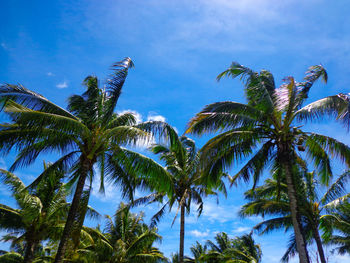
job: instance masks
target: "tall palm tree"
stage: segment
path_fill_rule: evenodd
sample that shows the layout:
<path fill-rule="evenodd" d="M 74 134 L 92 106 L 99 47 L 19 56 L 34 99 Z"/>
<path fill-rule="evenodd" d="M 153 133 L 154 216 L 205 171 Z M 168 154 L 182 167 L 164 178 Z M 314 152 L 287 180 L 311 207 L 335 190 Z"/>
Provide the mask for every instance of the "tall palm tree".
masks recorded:
<path fill-rule="evenodd" d="M 121 146 L 129 144 L 135 144 L 140 138 L 144 139 L 149 138 L 147 133 L 134 126 L 136 122 L 135 116 L 131 113 L 117 115 L 114 111 L 129 69 L 134 65 L 129 57 L 113 65 L 113 73 L 103 88 L 100 87 L 97 77 L 89 76 L 84 80 L 85 92 L 81 95 L 74 95 L 68 98 L 68 110 L 65 110 L 49 101 L 44 97 L 19 85 L 0 85 L 0 97 L 4 103 L 4 110 L 12 122 L 1 125 L 0 134 L 0 151 L 7 153 L 15 146 L 19 153 L 17 158 L 11 169 L 32 163 L 40 153 L 55 151 L 61 153 L 62 157 L 52 165 L 52 169 L 59 167 L 70 172 L 71 176 L 71 184 L 75 186 L 75 191 L 55 261 L 55 263 L 62 262 L 69 238 L 74 227 L 74 222 L 80 220 L 79 205 L 87 179 L 91 183 L 95 174 L 94 166 L 98 165 L 101 171 L 100 178 L 101 183 L 100 190 L 104 191 L 104 181 L 108 180 L 121 186 L 123 195 L 131 199 L 136 181 L 135 170 L 128 156 L 130 152 Z M 156 185 L 161 183 L 166 187 L 166 177 L 153 183 Z"/>
<path fill-rule="evenodd" d="M 216 194 L 214 190 L 222 191 L 226 194 L 225 184 L 220 180 L 215 182 L 214 187 L 210 188 L 201 183 L 201 179 L 202 173 L 200 169 L 199 160 L 200 156 L 194 141 L 185 136 L 179 137 L 176 131 L 169 125 L 165 123 L 159 123 L 155 126 L 154 122 L 152 128 L 157 127 L 161 134 L 165 134 L 168 140 L 163 143 L 153 145 L 150 149 L 155 154 L 160 155 L 160 160 L 164 162 L 165 166 L 161 168 L 168 174 L 171 179 L 171 189 L 174 189 L 172 193 L 168 192 L 160 191 L 153 193 L 148 196 L 135 200 L 135 206 L 146 203 L 161 202 L 163 207 L 152 217 L 152 225 L 155 225 L 165 213 L 167 206 L 171 210 L 176 205 L 177 211 L 173 221 L 173 225 L 180 211 L 180 230 L 179 263 L 184 263 L 184 248 L 185 226 L 185 213 L 189 214 L 191 210 L 191 204 L 194 203 L 198 205 L 198 215 L 201 214 L 203 207 L 203 201 L 202 197 L 211 194 Z M 151 128 L 147 127 L 143 128 L 147 130 Z"/>
<path fill-rule="evenodd" d="M 276 88 L 273 76 L 269 71 L 263 70 L 259 73 L 237 63 L 232 63 L 231 67 L 219 75 L 218 80 L 225 76 L 239 77 L 244 81 L 247 104 L 230 101 L 213 103 L 207 106 L 190 121 L 187 131 L 194 134 L 202 134 L 210 132 L 223 132 L 207 142 L 202 151 L 202 163 L 204 164 L 209 184 L 213 172 L 231 166 L 234 160 L 239 160 L 243 157 L 251 156 L 251 158 L 233 178 L 234 182 L 238 177 L 248 181 L 252 176 L 254 181 L 253 189 L 266 166 L 281 167 L 287 185 L 292 219 L 300 262 L 308 263 L 309 259 L 304 238 L 302 232 L 298 202 L 296 196 L 295 180 L 293 170 L 296 164 L 301 161 L 300 152 L 306 151 L 309 158 L 313 162 L 322 183 L 327 184 L 332 176 L 332 171 L 330 162 L 329 153 L 339 157 L 343 161 L 350 165 L 350 150 L 348 146 L 332 138 L 316 133 L 303 131 L 298 121 L 305 119 L 305 112 L 310 110 L 310 106 L 306 109 L 301 107 L 313 85 L 321 76 L 325 82 L 327 78 L 326 70 L 321 66 L 313 66 L 309 68 L 303 82 L 296 82 L 293 77 L 288 77 L 280 87 Z"/>
<path fill-rule="evenodd" d="M 314 240 L 317 246 L 319 256 L 322 263 L 327 263 L 323 248 L 321 237 L 319 231 L 320 228 L 325 229 L 325 225 L 330 214 L 348 198 L 350 194 L 346 193 L 346 183 L 349 178 L 349 171 L 339 177 L 328 189 L 322 197 L 317 196 L 320 189 L 316 187 L 315 173 L 306 173 L 299 177 L 304 179 L 297 182 L 298 193 L 298 198 L 300 201 L 300 213 L 304 224 L 303 229 L 309 243 Z M 256 188 L 254 191 L 250 190 L 245 193 L 245 197 L 250 201 L 247 204 L 243 205 L 240 211 L 240 216 L 273 216 L 273 218 L 263 221 L 254 227 L 261 235 L 271 231 L 283 228 L 286 230 L 292 229 L 292 224 L 289 201 L 287 191 L 287 186 L 283 182 L 279 183 L 274 179 L 267 179 L 264 185 Z M 283 257 L 283 261 L 288 261 L 291 256 L 295 254 L 296 245 L 294 235 L 290 238 L 289 248 Z M 274 175 L 275 179 L 278 176 Z"/>
<path fill-rule="evenodd" d="M 4 170 L 0 170 L 0 177 L 10 189 L 19 209 L 13 208 L 0 203 L 0 229 L 11 232 L 2 239 L 12 241 L 12 248 L 24 242 L 24 249 L 23 262 L 28 263 L 33 262 L 36 253 L 41 242 L 56 235 L 59 230 L 60 226 L 64 221 L 70 205 L 66 201 L 66 196 L 67 192 L 61 181 L 64 175 L 61 171 L 54 171 L 43 177 L 35 188 L 29 191 L 24 184 L 16 175 Z"/>

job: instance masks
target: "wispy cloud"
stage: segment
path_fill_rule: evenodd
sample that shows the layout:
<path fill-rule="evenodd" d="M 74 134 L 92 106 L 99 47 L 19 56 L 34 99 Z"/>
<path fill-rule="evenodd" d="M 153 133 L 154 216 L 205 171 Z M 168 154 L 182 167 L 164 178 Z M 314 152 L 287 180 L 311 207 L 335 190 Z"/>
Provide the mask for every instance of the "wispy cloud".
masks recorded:
<path fill-rule="evenodd" d="M 166 120 L 166 118 L 164 116 L 155 114 L 154 113 L 150 113 L 147 117 L 147 121 L 160 121 L 165 122 Z"/>
<path fill-rule="evenodd" d="M 166 53 L 175 59 L 171 62 L 174 63 L 184 56 L 179 56 L 179 53 L 190 55 L 200 50 L 215 51 L 222 53 L 236 51 L 258 50 L 269 51 L 274 50 L 274 45 L 276 36 L 270 32 L 285 24 L 291 16 L 291 12 L 286 12 L 292 1 L 240 0 L 235 1 L 225 0 L 212 1 L 210 0 L 198 0 L 195 5 L 187 4 L 187 11 L 191 13 L 191 16 L 181 17 L 175 17 L 169 25 L 171 34 L 165 35 L 162 39 L 152 42 L 152 46 L 156 54 L 162 55 Z M 190 63 L 189 59 L 183 60 L 183 63 Z M 163 4 L 164 9 L 172 6 Z M 164 11 L 158 9 L 160 13 Z"/>
<path fill-rule="evenodd" d="M 51 77 L 56 75 L 55 74 L 51 72 L 49 72 L 48 71 L 47 76 Z"/>
<path fill-rule="evenodd" d="M 127 13 L 136 23 L 125 23 L 123 27 L 115 26 L 114 19 L 116 14 L 122 18 L 126 18 L 119 5 L 111 3 L 108 7 L 99 7 L 97 11 L 98 17 L 86 19 L 85 27 L 96 37 L 106 38 L 104 32 L 117 32 L 109 36 L 117 38 L 118 34 L 125 34 L 125 41 L 133 43 L 135 39 L 147 39 L 147 43 L 140 49 L 145 48 L 156 62 L 165 63 L 170 66 L 184 69 L 187 71 L 201 63 L 200 58 L 208 57 L 212 51 L 217 55 L 223 54 L 230 54 L 233 58 L 242 55 L 239 51 L 257 53 L 267 55 L 288 52 L 296 53 L 303 58 L 318 55 L 317 57 L 326 56 L 334 56 L 334 52 L 338 52 L 337 57 L 346 56 L 349 50 L 347 43 L 349 39 L 348 34 L 344 34 L 336 38 L 329 37 L 334 30 L 329 25 L 319 23 L 323 16 L 315 11 L 315 6 L 326 6 L 326 0 L 311 0 L 307 1 L 295 0 L 287 0 L 283 1 L 275 0 L 200 0 L 192 2 L 182 0 L 174 1 L 162 1 L 150 0 L 134 6 L 132 14 Z M 88 17 L 92 8 L 96 9 L 95 5 L 86 7 L 85 13 Z M 154 23 L 163 18 L 170 15 L 173 19 L 165 19 L 164 23 Z M 207 52 L 208 56 L 204 56 L 199 52 Z M 150 21 L 147 25 L 139 21 Z M 298 39 L 298 45 L 295 45 L 295 39 Z M 120 19 L 124 21 L 129 21 L 129 19 Z M 179 6 L 183 7 L 180 12 Z"/>
<path fill-rule="evenodd" d="M 63 89 L 68 88 L 68 84 L 67 81 L 64 81 L 60 83 L 55 86 L 59 89 Z"/>
<path fill-rule="evenodd" d="M 233 233 L 238 233 L 249 232 L 253 229 L 251 227 L 247 227 L 241 226 L 242 227 L 238 227 L 233 230 Z"/>
<path fill-rule="evenodd" d="M 201 231 L 194 229 L 196 230 L 192 230 L 188 233 L 191 233 L 189 234 L 195 237 L 200 237 L 200 238 L 209 236 L 210 232 L 208 229 L 205 232 Z"/>
<path fill-rule="evenodd" d="M 214 202 L 206 202 L 201 217 L 203 217 L 207 219 L 212 222 L 218 222 L 223 223 L 237 219 L 237 212 L 239 208 L 238 206 L 228 205 L 224 205 L 222 204 L 218 205 Z"/>

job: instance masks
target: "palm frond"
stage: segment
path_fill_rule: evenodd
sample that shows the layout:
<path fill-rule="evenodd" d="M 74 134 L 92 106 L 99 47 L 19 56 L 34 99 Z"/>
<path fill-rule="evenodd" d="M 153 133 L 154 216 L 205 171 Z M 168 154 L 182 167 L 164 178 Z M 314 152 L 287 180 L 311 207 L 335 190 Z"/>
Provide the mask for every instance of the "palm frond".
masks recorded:
<path fill-rule="evenodd" d="M 349 128 L 349 119 L 350 121 L 349 114 L 350 112 L 349 107 L 350 107 L 348 95 L 344 94 L 337 94 L 339 95 L 330 96 L 316 101 L 305 106 L 296 112 L 295 115 L 298 120 L 314 120 L 319 119 L 325 116 L 325 115 L 332 116 L 341 121 Z"/>
<path fill-rule="evenodd" d="M 162 217 L 164 216 L 166 208 L 168 204 L 168 202 L 166 202 L 157 213 L 153 215 L 151 219 L 151 223 L 150 226 L 152 227 L 156 226 Z"/>
<path fill-rule="evenodd" d="M 9 114 L 14 122 L 21 125 L 25 128 L 29 127 L 34 128 L 36 124 L 37 126 L 50 128 L 54 129 L 59 127 L 63 132 L 72 133 L 80 133 L 89 132 L 86 126 L 79 121 L 74 118 L 46 112 L 32 110 L 22 105 L 12 101 L 11 101 L 6 104 L 5 108 L 5 112 Z"/>
<path fill-rule="evenodd" d="M 292 220 L 290 216 L 286 216 L 284 217 L 275 218 L 267 220 L 266 220 L 254 226 L 254 228 L 260 235 L 269 233 L 276 230 L 283 229 L 286 231 L 290 229 L 292 229 L 293 225 L 292 224 Z"/>
<path fill-rule="evenodd" d="M 315 133 L 310 133 L 309 135 L 311 139 L 318 143 L 324 149 L 330 154 L 335 157 L 340 159 L 340 160 L 348 165 L 350 164 L 350 148 L 345 144 L 333 138 Z"/>
<path fill-rule="evenodd" d="M 215 111 L 216 103 L 208 105 L 208 106 L 194 117 L 193 117 L 187 125 L 186 133 L 198 134 L 198 135 L 206 133 L 216 132 L 239 127 L 243 126 L 245 127 L 249 126 L 253 126 L 260 121 L 264 121 L 265 117 L 257 110 L 254 111 L 254 108 L 239 103 L 233 102 L 223 102 L 223 105 L 219 108 L 230 108 L 225 111 Z"/>
<path fill-rule="evenodd" d="M 253 106 L 259 109 L 269 111 L 267 112 L 272 112 L 274 108 L 274 104 L 273 95 L 275 87 L 274 84 L 274 80 L 272 74 L 266 70 L 262 70 L 260 74 L 234 61 L 229 68 L 225 71 L 218 75 L 217 79 L 219 80 L 224 76 L 235 78 L 240 76 L 240 80 L 244 81 L 246 97 L 248 101 L 248 104 Z"/>
<path fill-rule="evenodd" d="M 23 222 L 21 217 L 20 210 L 17 210 L 5 205 L 1 204 L 0 205 L 0 229 L 7 231 L 14 231 L 23 230 L 24 226 Z"/>
<path fill-rule="evenodd" d="M 253 184 L 253 189 L 254 189 L 263 171 L 263 170 L 272 158 L 271 158 L 273 147 L 273 143 L 269 141 L 265 143 L 264 143 L 261 148 L 257 152 L 244 166 L 232 179 L 231 182 L 231 186 L 238 178 L 242 178 L 246 181 L 247 181 L 253 176 L 254 183 Z"/>
<path fill-rule="evenodd" d="M 4 84 L 0 86 L 0 97 L 5 101 L 5 105 L 10 100 L 14 101 L 24 106 L 37 111 L 41 111 L 56 114 L 62 115 L 67 117 L 77 119 L 76 117 L 67 111 L 48 100 L 43 96 L 24 87 L 25 86 L 19 85 Z"/>
<path fill-rule="evenodd" d="M 330 163 L 330 159 L 326 151 L 325 145 L 324 143 L 320 143 L 319 140 L 314 140 L 314 136 L 307 136 L 305 142 L 305 144 L 308 156 L 314 163 L 317 170 L 317 174 L 319 175 L 322 184 L 328 185 L 329 182 L 333 175 L 332 172 L 332 168 Z"/>
<path fill-rule="evenodd" d="M 23 182 L 21 181 L 19 177 L 12 173 L 3 169 L 0 169 L 0 178 L 6 185 L 10 187 L 11 192 L 16 196 L 16 195 L 20 195 L 21 192 L 25 190 L 25 186 Z"/>
<path fill-rule="evenodd" d="M 326 193 L 323 196 L 320 202 L 321 204 L 325 204 L 329 202 L 335 200 L 333 199 L 338 198 L 346 193 L 346 189 L 347 183 L 350 177 L 350 171 L 347 171 L 338 177 L 338 178 L 328 189 Z"/>
<path fill-rule="evenodd" d="M 171 177 L 167 171 L 159 164 L 150 158 L 138 153 L 130 151 L 124 148 L 122 149 L 123 155 L 128 158 L 133 171 L 138 174 L 142 181 L 143 181 L 152 189 L 157 191 L 166 193 L 170 195 L 174 192 L 173 185 Z M 119 156 L 122 158 L 124 156 Z"/>
<path fill-rule="evenodd" d="M 328 75 L 325 69 L 322 65 L 315 65 L 310 67 L 309 67 L 304 78 L 305 82 L 299 83 L 298 84 L 299 87 L 302 87 L 300 94 L 301 99 L 304 99 L 308 97 L 308 93 L 313 84 L 320 78 L 326 83 L 327 83 L 328 79 Z"/>
<path fill-rule="evenodd" d="M 108 123 L 108 127 L 109 129 L 120 126 L 130 126 L 135 125 L 137 124 L 137 120 L 134 112 L 126 112 L 125 113 L 118 115 L 117 115 L 112 119 L 110 123 Z"/>
<path fill-rule="evenodd" d="M 134 66 L 132 60 L 128 57 L 121 61 L 113 64 L 112 66 L 113 74 L 110 75 L 108 81 L 107 79 L 106 87 L 107 99 L 105 102 L 106 106 L 106 109 L 104 113 L 104 118 L 103 118 L 106 123 L 111 119 L 114 110 L 118 100 L 121 93 L 122 88 L 125 82 L 126 78 L 128 74 L 128 70 Z"/>

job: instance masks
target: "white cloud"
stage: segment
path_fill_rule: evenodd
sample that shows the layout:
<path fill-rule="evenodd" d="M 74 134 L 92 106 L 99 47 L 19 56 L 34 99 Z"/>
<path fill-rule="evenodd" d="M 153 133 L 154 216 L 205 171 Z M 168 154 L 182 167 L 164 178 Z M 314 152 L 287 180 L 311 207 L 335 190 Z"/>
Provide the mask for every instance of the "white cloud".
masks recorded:
<path fill-rule="evenodd" d="M 97 179 L 98 175 L 97 173 L 97 175 L 94 179 L 93 184 L 92 195 L 101 201 L 105 202 L 109 202 L 113 200 L 114 203 L 119 203 L 121 198 L 119 193 L 121 193 L 117 190 L 117 186 L 113 185 L 112 183 L 106 182 L 104 184 L 105 188 L 105 192 L 103 193 L 102 194 L 99 190 L 100 186 L 100 181 L 101 180 Z"/>
<path fill-rule="evenodd" d="M 214 222 L 218 222 L 223 223 L 231 221 L 237 219 L 237 212 L 239 208 L 240 207 L 229 205 L 224 205 L 222 204 L 218 205 L 214 202 L 209 202 L 209 201 L 204 204 L 204 206 L 203 211 L 201 217 L 206 217 L 209 221 Z"/>
<path fill-rule="evenodd" d="M 192 230 L 188 233 L 190 233 L 190 235 L 197 237 L 205 237 L 209 236 L 210 232 L 208 229 L 204 232 L 200 231 L 195 229 L 196 230 Z"/>
<path fill-rule="evenodd" d="M 65 81 L 63 81 L 63 82 L 56 85 L 57 88 L 60 89 L 64 89 L 68 87 L 68 83 Z"/>
<path fill-rule="evenodd" d="M 166 118 L 163 116 L 151 111 L 151 112 L 148 113 L 146 121 L 166 121 Z M 118 114 L 132 113 L 135 116 L 137 123 L 141 123 L 143 120 L 143 115 L 138 112 L 134 110 L 128 109 L 127 110 L 119 111 Z"/>
<path fill-rule="evenodd" d="M 165 117 L 161 115 L 157 115 L 152 113 L 149 113 L 147 117 L 147 121 L 158 121 L 165 122 L 166 120 L 166 118 Z"/>
<path fill-rule="evenodd" d="M 239 227 L 233 230 L 233 233 L 238 233 L 249 232 L 253 229 L 250 227 L 241 227 L 243 226 Z"/>
<path fill-rule="evenodd" d="M 49 72 L 48 71 L 47 76 L 51 76 L 49 77 L 54 76 L 55 76 L 55 74 L 51 72 Z"/>
<path fill-rule="evenodd" d="M 178 52 L 198 50 L 207 50 L 232 53 L 232 50 L 274 50 L 275 36 L 268 31 L 285 24 L 291 16 L 291 12 L 286 12 L 292 1 L 262 0 L 219 0 L 215 1 L 209 0 L 198 0 L 195 5 L 186 5 L 193 15 L 185 18 L 177 19 L 175 18 L 171 24 L 171 34 L 166 35 L 160 40 L 158 39 L 152 43 L 154 49 L 158 55 L 169 54 L 173 57 L 181 57 Z M 166 3 L 164 8 L 171 8 Z"/>

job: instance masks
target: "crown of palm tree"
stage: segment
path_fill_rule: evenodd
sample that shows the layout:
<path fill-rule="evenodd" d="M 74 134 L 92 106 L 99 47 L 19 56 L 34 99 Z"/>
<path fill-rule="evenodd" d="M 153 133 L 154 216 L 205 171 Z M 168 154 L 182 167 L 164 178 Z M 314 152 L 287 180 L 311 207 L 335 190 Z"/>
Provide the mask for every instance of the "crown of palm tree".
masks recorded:
<path fill-rule="evenodd" d="M 122 203 L 121 203 L 113 218 L 106 216 L 107 223 L 103 233 L 98 229 L 85 228 L 90 238 L 80 244 L 80 246 L 76 253 L 72 258 L 77 258 L 78 262 L 85 259 L 89 262 L 96 262 L 125 263 L 131 262 L 150 263 L 161 262 L 166 259 L 159 250 L 153 246 L 155 242 L 160 241 L 161 237 L 157 234 L 157 229 L 150 227 L 143 222 L 143 214 L 135 214 L 130 212 L 130 207 Z"/>
<path fill-rule="evenodd" d="M 265 70 L 258 73 L 237 63 L 233 63 L 230 68 L 219 75 L 218 80 L 225 76 L 239 77 L 245 82 L 245 93 L 248 103 L 244 104 L 230 101 L 213 103 L 207 106 L 190 121 L 187 131 L 196 134 L 221 131 L 223 133 L 208 141 L 203 148 L 203 159 L 209 174 L 213 171 L 231 166 L 234 160 L 253 155 L 249 162 L 232 179 L 242 178 L 246 181 L 253 177 L 255 184 L 266 166 L 271 162 L 276 161 L 277 145 L 282 142 L 289 143 L 292 152 L 305 151 L 315 165 L 322 182 L 327 184 L 332 175 L 332 171 L 328 153 L 334 154 L 349 164 L 350 158 L 350 150 L 346 145 L 332 138 L 313 132 L 306 132 L 301 129 L 302 125 L 299 121 L 305 120 L 312 115 L 312 104 L 302 107 L 303 103 L 307 97 L 309 89 L 316 80 L 321 77 L 326 81 L 328 76 L 322 66 L 313 66 L 309 68 L 303 82 L 297 82 L 291 77 L 286 78 L 284 84 L 276 89 L 274 79 L 271 73 Z"/>
<path fill-rule="evenodd" d="M 60 171 L 55 171 L 50 173 L 39 181 L 36 187 L 30 190 L 25 185 L 17 176 L 7 171 L 0 169 L 0 177 L 5 184 L 9 187 L 16 202 L 19 208 L 12 208 L 6 205 L 0 204 L 0 228 L 10 233 L 4 236 L 2 240 L 11 241 L 11 248 L 18 248 L 24 243 L 24 249 L 23 254 L 25 262 L 31 262 L 34 258 L 36 252 L 41 242 L 49 238 L 55 239 L 60 231 L 62 225 L 66 217 L 70 205 L 66 201 L 67 190 L 61 182 L 64 173 Z"/>
<path fill-rule="evenodd" d="M 207 245 L 210 249 L 198 258 L 203 261 L 198 262 L 222 262 L 257 263 L 261 263 L 262 253 L 260 245 L 256 244 L 254 240 L 251 235 L 245 235 L 238 237 L 234 238 L 230 238 L 225 232 L 220 232 L 215 237 L 215 242 L 208 240 Z"/>

